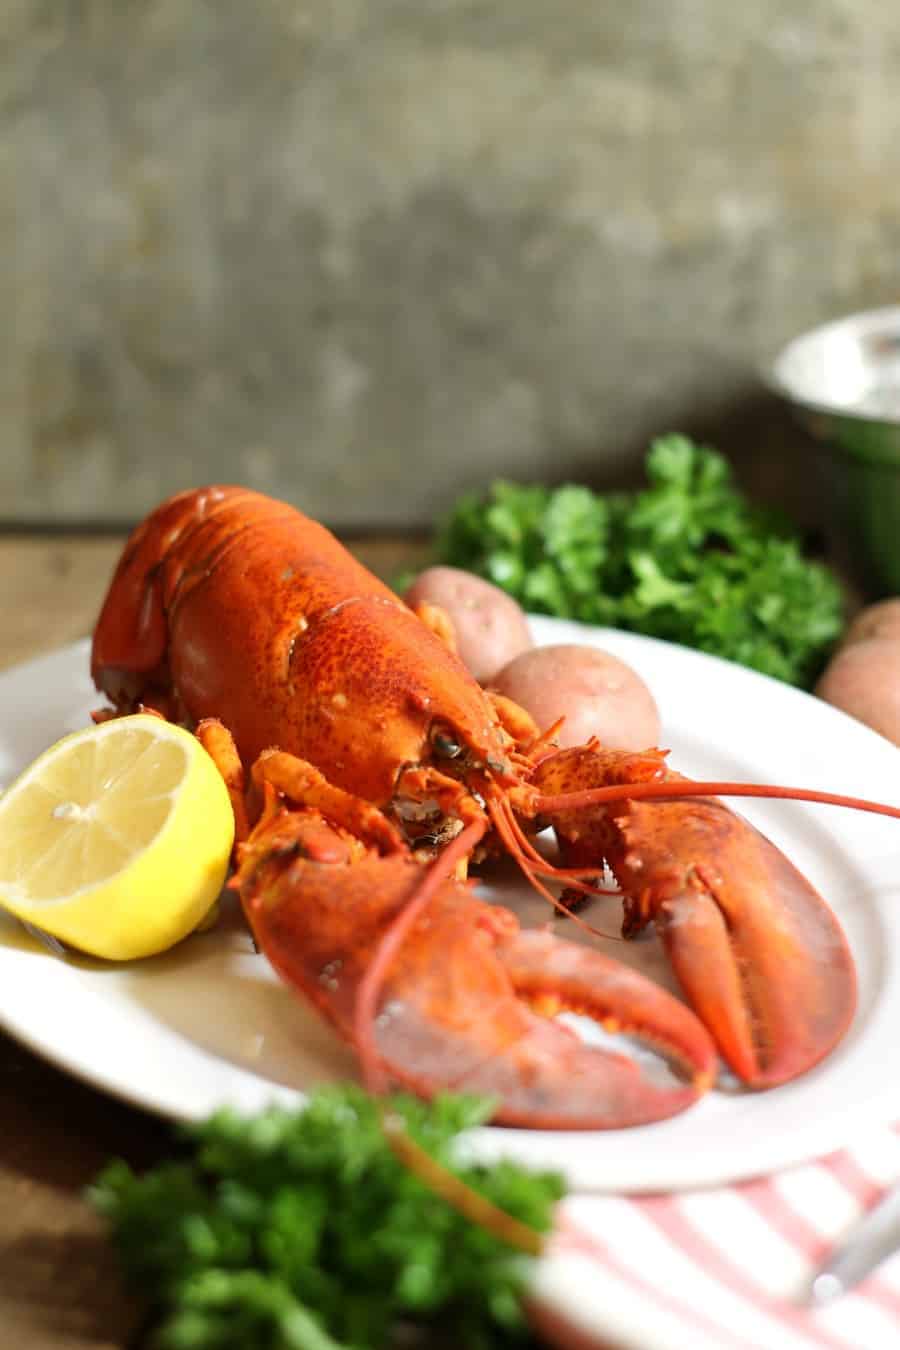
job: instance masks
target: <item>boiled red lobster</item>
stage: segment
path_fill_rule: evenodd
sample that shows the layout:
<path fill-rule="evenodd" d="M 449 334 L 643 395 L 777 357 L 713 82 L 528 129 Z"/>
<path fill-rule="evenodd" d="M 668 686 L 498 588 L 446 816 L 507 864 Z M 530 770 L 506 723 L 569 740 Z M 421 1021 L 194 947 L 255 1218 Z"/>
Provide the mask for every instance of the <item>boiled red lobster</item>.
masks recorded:
<path fill-rule="evenodd" d="M 114 576 L 93 638 L 92 678 L 119 714 L 147 707 L 195 728 L 226 776 L 238 823 L 236 887 L 258 946 L 289 985 L 314 1005 L 359 1052 L 365 1077 L 376 1089 L 392 1081 L 426 1095 L 441 1089 L 485 1093 L 497 1100 L 496 1121 L 546 1128 L 609 1128 L 661 1119 L 687 1107 L 714 1081 L 718 1052 L 745 1084 L 765 1088 L 800 1075 L 829 1053 L 853 1019 L 856 994 L 855 970 L 844 934 L 827 904 L 776 848 L 711 794 L 729 791 L 860 803 L 816 793 L 691 782 L 668 770 L 663 752 L 611 752 L 595 744 L 560 752 L 522 709 L 478 686 L 444 640 L 445 625 L 415 613 L 349 555 L 328 531 L 290 506 L 238 487 L 211 487 L 180 494 L 161 505 L 133 532 Z M 654 920 L 690 1007 L 601 952 L 539 930 L 523 931 L 510 910 L 477 899 L 466 865 L 499 852 L 511 854 L 530 881 L 552 900 L 548 880 L 590 894 L 606 863 L 624 894 L 626 935 Z M 571 1011 L 646 1040 L 674 1065 L 669 1082 L 645 1074 L 627 1056 L 584 1043 L 554 1015 Z M 532 839 L 546 825 L 557 833 L 559 862 L 548 861 Z"/>

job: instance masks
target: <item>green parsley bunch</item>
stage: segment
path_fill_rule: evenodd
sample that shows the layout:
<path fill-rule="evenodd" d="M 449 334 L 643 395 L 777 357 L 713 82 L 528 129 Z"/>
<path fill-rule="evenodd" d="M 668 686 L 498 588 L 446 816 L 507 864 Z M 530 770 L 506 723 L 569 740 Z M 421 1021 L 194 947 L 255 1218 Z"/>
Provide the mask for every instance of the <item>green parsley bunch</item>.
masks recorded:
<path fill-rule="evenodd" d="M 319 1089 L 301 1111 L 272 1109 L 251 1118 L 224 1111 L 186 1132 L 189 1154 L 137 1177 L 123 1161 L 109 1164 L 91 1190 L 91 1200 L 108 1222 L 126 1274 L 153 1307 L 157 1328 L 152 1345 L 162 1350 L 382 1350 L 399 1329 L 453 1327 L 452 1345 L 471 1347 L 523 1346 L 529 1339 L 521 1303 L 531 1260 L 462 1216 L 399 1161 L 381 1129 L 378 1105 L 357 1086 L 344 1085 Z M 531 1173 L 511 1163 L 458 1167 L 452 1154 L 458 1134 L 486 1119 L 490 1105 L 479 1099 L 447 1095 L 429 1105 L 404 1096 L 390 1099 L 389 1110 L 403 1119 L 409 1138 L 502 1210 L 539 1232 L 547 1232 L 564 1186 L 557 1175 Z"/>
<path fill-rule="evenodd" d="M 437 561 L 478 573 L 514 596 L 527 610 L 636 632 L 685 645 L 740 663 L 787 682 L 810 688 L 843 628 L 843 595 L 836 577 L 822 564 L 804 557 L 800 538 L 783 519 L 748 502 L 734 485 L 728 462 L 717 452 L 674 433 L 653 442 L 646 459 L 647 487 L 637 492 L 600 494 L 571 483 L 557 488 L 497 481 L 485 497 L 470 493 L 460 499 L 441 528 L 436 541 Z"/>

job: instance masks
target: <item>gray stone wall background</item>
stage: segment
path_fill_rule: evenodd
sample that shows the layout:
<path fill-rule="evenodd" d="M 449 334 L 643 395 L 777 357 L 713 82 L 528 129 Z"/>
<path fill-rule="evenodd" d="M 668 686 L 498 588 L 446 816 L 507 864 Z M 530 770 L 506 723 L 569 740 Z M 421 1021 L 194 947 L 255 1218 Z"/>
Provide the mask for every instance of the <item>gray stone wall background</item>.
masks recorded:
<path fill-rule="evenodd" d="M 243 0 L 4 0 L 0 68 L 0 516 L 6 521 L 129 521 L 183 485 L 238 480 L 287 497 L 337 526 L 426 524 L 460 492 L 498 475 L 610 485 L 636 475 L 649 438 L 674 427 L 717 438 L 751 487 L 816 516 L 806 448 L 756 382 L 756 361 L 783 340 L 831 315 L 900 299 L 900 6 L 880 0 L 629 0 L 629 4 L 560 0 Z"/>

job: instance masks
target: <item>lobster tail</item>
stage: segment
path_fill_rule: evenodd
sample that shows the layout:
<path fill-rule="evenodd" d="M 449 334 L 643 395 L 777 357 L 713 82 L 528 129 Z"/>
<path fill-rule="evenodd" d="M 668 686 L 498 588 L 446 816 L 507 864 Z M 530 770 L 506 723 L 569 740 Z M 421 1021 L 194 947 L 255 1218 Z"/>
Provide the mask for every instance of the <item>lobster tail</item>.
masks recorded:
<path fill-rule="evenodd" d="M 212 487 L 200 491 L 188 490 L 165 501 L 132 532 L 115 572 L 94 631 L 91 660 L 91 675 L 98 689 L 120 710 L 130 710 L 149 688 L 166 692 L 169 679 L 169 633 L 166 565 L 177 545 L 183 544 L 200 522 L 209 518 L 230 496 L 241 489 Z"/>

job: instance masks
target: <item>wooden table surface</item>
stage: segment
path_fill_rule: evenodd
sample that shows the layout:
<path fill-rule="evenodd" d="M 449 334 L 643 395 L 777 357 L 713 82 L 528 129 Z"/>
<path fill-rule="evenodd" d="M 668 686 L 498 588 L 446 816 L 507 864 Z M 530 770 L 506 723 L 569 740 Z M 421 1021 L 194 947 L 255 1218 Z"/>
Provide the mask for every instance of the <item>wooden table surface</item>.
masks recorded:
<path fill-rule="evenodd" d="M 169 1128 L 159 1119 L 126 1106 L 59 1072 L 0 1032 L 0 1344 L 23 1350 L 102 1350 L 134 1346 L 139 1338 L 141 1312 L 124 1294 L 100 1225 L 83 1197 L 83 1190 L 110 1156 L 121 1156 L 137 1167 L 163 1157 L 172 1142 Z M 113 537 L 0 535 L 0 670 L 89 634 L 123 540 Z M 423 541 L 366 539 L 352 543 L 354 553 L 386 579 L 420 562 L 426 553 Z"/>

